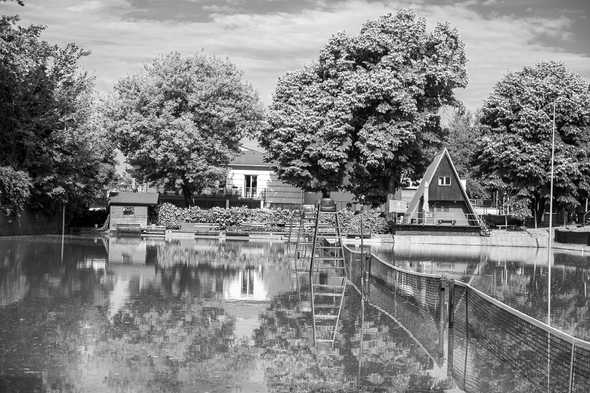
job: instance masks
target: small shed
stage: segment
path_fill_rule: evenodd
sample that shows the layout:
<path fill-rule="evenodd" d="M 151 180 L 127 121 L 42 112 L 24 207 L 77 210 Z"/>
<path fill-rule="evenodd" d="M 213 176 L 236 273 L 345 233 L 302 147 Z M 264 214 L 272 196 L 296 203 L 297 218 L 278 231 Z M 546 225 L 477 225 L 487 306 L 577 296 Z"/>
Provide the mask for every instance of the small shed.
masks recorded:
<path fill-rule="evenodd" d="M 115 230 L 119 227 L 143 227 L 148 226 L 149 208 L 157 205 L 159 194 L 152 192 L 120 192 L 111 194 L 109 201 L 109 212 L 110 216 L 109 225 L 109 229 Z"/>

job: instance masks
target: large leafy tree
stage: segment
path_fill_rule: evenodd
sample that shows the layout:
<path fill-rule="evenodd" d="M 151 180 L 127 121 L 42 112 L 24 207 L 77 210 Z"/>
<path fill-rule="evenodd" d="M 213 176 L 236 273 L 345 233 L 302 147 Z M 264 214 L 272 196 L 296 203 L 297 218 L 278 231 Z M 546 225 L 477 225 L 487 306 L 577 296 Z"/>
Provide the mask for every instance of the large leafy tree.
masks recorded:
<path fill-rule="evenodd" d="M 481 175 L 499 179 L 507 190 L 519 200 L 526 204 L 538 222 L 548 207 L 550 188 L 550 172 L 553 112 L 555 107 L 555 173 L 554 194 L 558 207 L 572 209 L 578 206 L 581 199 L 587 197 L 590 191 L 590 96 L 589 83 L 580 76 L 570 72 L 562 63 L 546 62 L 525 68 L 521 71 L 508 74 L 504 79 L 497 83 L 492 93 L 483 105 L 481 121 L 483 134 L 473 161 Z"/>
<path fill-rule="evenodd" d="M 365 23 L 357 37 L 340 33 L 333 36 L 321 51 L 318 62 L 300 70 L 288 73 L 279 80 L 268 115 L 269 126 L 260 136 L 260 142 L 267 149 L 269 161 L 274 163 L 280 178 L 303 189 L 324 192 L 344 188 L 358 195 L 364 195 L 375 201 L 381 201 L 398 186 L 401 172 L 421 174 L 434 149 L 439 147 L 443 133 L 440 126 L 438 112 L 442 105 L 456 105 L 453 89 L 466 86 L 465 56 L 463 44 L 456 31 L 447 24 L 438 24 L 431 33 L 427 31 L 425 20 L 416 16 L 412 11 L 404 10 Z"/>
<path fill-rule="evenodd" d="M 200 54 L 186 58 L 175 52 L 155 59 L 141 74 L 125 78 L 116 84 L 114 97 L 108 109 L 111 134 L 131 165 L 135 167 L 135 175 L 142 181 L 161 184 L 168 189 L 182 188 L 186 202 L 190 204 L 194 194 L 224 178 L 224 169 L 233 155 L 238 152 L 240 140 L 245 136 L 253 133 L 259 126 L 262 113 L 257 96 L 251 87 L 242 81 L 242 73 L 228 61 Z"/>
<path fill-rule="evenodd" d="M 10 216 L 20 213 L 23 209 L 30 195 L 31 181 L 27 173 L 22 171 L 17 171 L 8 166 L 6 167 L 0 167 L 0 213 Z"/>
<path fill-rule="evenodd" d="M 97 116 L 92 78 L 80 69 L 79 62 L 88 52 L 71 43 L 61 47 L 41 40 L 40 36 L 44 28 L 39 26 L 19 26 L 17 17 L 0 16 L 0 166 L 12 168 L 9 172 L 19 184 L 24 184 L 23 178 L 29 178 L 32 186 L 29 203 L 32 207 L 49 210 L 66 200 L 71 206 L 83 206 L 99 195 L 112 172 L 112 149 L 107 145 Z"/>

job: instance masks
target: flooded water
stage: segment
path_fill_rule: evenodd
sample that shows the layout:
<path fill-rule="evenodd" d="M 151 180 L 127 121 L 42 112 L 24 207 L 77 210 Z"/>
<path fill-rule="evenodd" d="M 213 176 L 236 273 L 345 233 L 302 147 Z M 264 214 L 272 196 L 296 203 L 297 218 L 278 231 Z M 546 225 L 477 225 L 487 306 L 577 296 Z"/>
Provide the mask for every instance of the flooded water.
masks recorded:
<path fill-rule="evenodd" d="M 446 245 L 417 245 L 399 244 L 394 247 L 390 245 L 372 246 L 372 251 L 394 265 L 403 268 L 420 272 L 442 274 L 449 278 L 464 281 L 509 305 L 543 322 L 547 322 L 548 298 L 548 257 L 546 249 L 507 247 L 454 246 Z M 555 250 L 551 256 L 551 325 L 579 338 L 590 340 L 590 253 Z"/>
<path fill-rule="evenodd" d="M 301 305 L 306 293 L 296 282 L 283 243 L 186 240 L 178 241 L 69 237 L 62 244 L 61 237 L 41 237 L 0 239 L 0 391 L 99 392 L 300 392 L 312 391 L 423 392 L 531 392 L 537 389 L 515 373 L 512 368 L 474 341 L 464 364 L 456 365 L 448 357 L 447 329 L 438 316 L 403 298 L 399 298 L 373 281 L 364 290 L 367 302 L 362 302 L 358 288 L 348 287 L 334 349 L 313 347 L 311 315 Z M 450 276 L 467 281 L 542 318 L 547 298 L 543 286 L 544 268 L 522 254 L 503 259 L 487 254 L 448 256 L 447 251 L 427 255 L 396 252 L 395 263 L 423 271 L 443 271 Z M 571 329 L 584 336 L 588 331 L 588 260 L 577 255 L 565 257 L 554 255 L 554 320 L 560 318 L 577 327 Z M 468 369 L 470 378 L 477 375 L 477 389 L 464 382 Z M 392 260 L 391 250 L 381 249 L 379 253 Z"/>

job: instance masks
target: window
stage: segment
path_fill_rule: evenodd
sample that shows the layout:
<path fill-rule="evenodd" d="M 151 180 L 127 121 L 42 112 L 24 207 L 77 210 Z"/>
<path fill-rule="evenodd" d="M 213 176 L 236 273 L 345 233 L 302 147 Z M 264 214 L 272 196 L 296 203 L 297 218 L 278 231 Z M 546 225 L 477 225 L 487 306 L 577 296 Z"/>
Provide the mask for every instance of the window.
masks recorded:
<path fill-rule="evenodd" d="M 126 216 L 134 215 L 134 207 L 124 207 L 123 210 L 123 215 Z"/>
<path fill-rule="evenodd" d="M 257 176 L 255 175 L 245 175 L 244 188 L 244 197 L 249 198 L 253 198 L 257 196 Z"/>
<path fill-rule="evenodd" d="M 440 176 L 442 177 L 438 177 L 438 185 L 441 186 L 450 186 L 451 184 L 451 180 L 450 176 Z"/>

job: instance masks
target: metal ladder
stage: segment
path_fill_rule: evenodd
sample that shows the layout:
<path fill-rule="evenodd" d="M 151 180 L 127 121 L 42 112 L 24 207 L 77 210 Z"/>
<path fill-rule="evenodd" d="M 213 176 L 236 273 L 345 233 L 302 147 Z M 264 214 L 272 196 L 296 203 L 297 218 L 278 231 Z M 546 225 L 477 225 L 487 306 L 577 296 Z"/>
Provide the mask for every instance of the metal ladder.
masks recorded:
<path fill-rule="evenodd" d="M 327 343 L 333 347 L 336 339 L 337 329 L 342 309 L 346 285 L 346 278 L 344 253 L 339 215 L 335 208 L 326 208 L 319 204 L 315 212 L 315 222 L 311 244 L 309 268 L 309 278 L 311 293 L 311 304 L 313 324 L 313 336 L 314 344 Z"/>
<path fill-rule="evenodd" d="M 299 213 L 298 224 L 291 229 L 296 229 L 296 233 L 289 236 L 289 243 L 294 245 L 289 245 L 290 262 L 296 283 L 296 287 L 301 309 L 311 311 L 311 304 L 303 304 L 302 299 L 301 288 L 303 287 L 302 280 L 309 271 L 312 240 L 315 224 L 316 215 L 314 209 L 302 208 Z"/>

